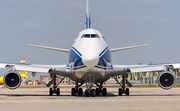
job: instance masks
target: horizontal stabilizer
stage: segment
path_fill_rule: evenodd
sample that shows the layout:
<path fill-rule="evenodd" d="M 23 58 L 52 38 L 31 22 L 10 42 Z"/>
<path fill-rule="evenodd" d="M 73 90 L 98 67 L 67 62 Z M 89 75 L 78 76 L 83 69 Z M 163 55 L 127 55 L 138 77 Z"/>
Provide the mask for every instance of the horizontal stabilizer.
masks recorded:
<path fill-rule="evenodd" d="M 149 44 L 144 44 L 146 45 L 140 45 L 127 47 L 119 48 L 114 49 L 110 49 L 111 52 L 121 51 L 131 49 L 142 47 L 149 46 Z"/>
<path fill-rule="evenodd" d="M 26 45 L 28 46 L 40 48 L 51 50 L 63 52 L 69 53 L 69 49 L 64 49 L 51 47 L 43 46 L 36 45 L 28 44 Z"/>

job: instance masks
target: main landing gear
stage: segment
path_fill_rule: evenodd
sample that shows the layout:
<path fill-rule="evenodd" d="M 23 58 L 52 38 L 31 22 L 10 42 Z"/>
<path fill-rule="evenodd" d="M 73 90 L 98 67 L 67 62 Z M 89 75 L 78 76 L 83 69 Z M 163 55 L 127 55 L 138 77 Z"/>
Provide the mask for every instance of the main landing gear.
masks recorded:
<path fill-rule="evenodd" d="M 101 93 L 104 97 L 105 96 L 107 95 L 107 89 L 105 88 L 103 88 L 102 84 L 104 83 L 97 84 L 99 83 L 94 83 L 100 88 L 96 88 L 96 94 L 98 97 Z"/>
<path fill-rule="evenodd" d="M 87 78 L 86 82 L 86 86 L 87 88 L 85 92 L 85 96 L 87 97 L 91 96 L 92 97 L 98 96 L 102 93 L 103 96 L 106 96 L 107 94 L 107 89 L 105 88 L 103 88 L 102 83 L 103 85 L 102 81 L 100 84 L 96 83 L 95 83 L 95 79 L 93 78 Z M 95 91 L 95 89 L 91 89 L 94 83 L 99 87 L 98 89 L 97 87 Z"/>
<path fill-rule="evenodd" d="M 51 97 L 54 93 L 55 94 L 58 96 L 60 95 L 60 89 L 58 88 L 50 88 L 49 90 L 49 94 Z"/>
<path fill-rule="evenodd" d="M 94 78 L 87 78 L 86 81 L 86 85 L 87 89 L 85 91 L 85 96 L 87 97 L 91 97 L 89 96 L 93 97 L 98 96 L 102 93 L 103 96 L 106 96 L 107 94 L 107 89 L 102 87 L 103 83 L 97 84 L 99 83 L 95 83 L 98 87 L 99 88 L 93 89 L 92 90 L 93 83 L 94 85 L 95 80 Z M 72 96 L 78 95 L 81 96 L 83 95 L 83 89 L 82 88 L 78 88 L 84 84 L 84 83 L 79 84 L 77 81 L 75 88 L 72 88 L 71 93 Z"/>
<path fill-rule="evenodd" d="M 120 83 L 121 88 L 119 88 L 119 93 L 118 91 L 119 96 L 123 96 L 121 95 L 124 94 L 128 96 L 129 96 L 129 88 L 125 88 L 125 84 L 126 84 L 130 87 L 132 87 L 132 84 L 127 80 L 126 79 L 125 75 L 126 77 L 125 73 L 123 76 L 122 74 L 122 85 L 117 79 L 116 77 L 115 80 L 116 80 L 119 85 Z"/>
<path fill-rule="evenodd" d="M 101 94 L 104 96 L 108 95 L 107 94 L 107 89 L 105 88 L 103 88 L 103 84 L 102 82 L 98 83 L 95 83 L 95 80 L 92 78 L 88 78 L 86 81 L 86 85 L 87 89 L 85 91 L 85 96 L 87 97 L 91 97 L 89 96 L 93 97 L 98 96 Z M 65 79 L 65 77 L 61 79 L 61 80 L 57 85 L 56 82 L 56 74 L 52 74 L 51 76 L 52 80 L 45 86 L 50 87 L 53 83 L 53 88 L 50 88 L 49 91 L 49 95 L 57 94 L 55 95 L 59 96 L 60 94 L 60 89 L 56 87 Z M 129 94 L 129 88 L 125 88 L 125 84 L 127 84 L 130 88 L 132 85 L 126 78 L 128 77 L 126 77 L 127 75 L 125 74 L 123 75 L 122 76 L 122 83 L 120 83 L 117 79 L 116 77 L 115 79 L 119 84 L 121 87 L 118 92 L 119 96 L 122 96 L 124 94 L 128 96 Z M 72 88 L 71 91 L 71 95 L 74 96 L 78 95 L 81 96 L 83 95 L 83 89 L 78 87 L 80 87 L 85 83 L 80 83 L 80 85 L 77 81 L 75 88 Z M 92 89 L 93 84 L 95 84 L 99 87 L 95 89 Z"/>
<path fill-rule="evenodd" d="M 105 88 L 103 88 L 102 84 L 104 83 L 100 83 L 100 86 L 98 83 L 94 83 L 100 88 L 92 89 L 91 89 L 93 84 L 92 83 L 88 83 L 86 84 L 87 88 L 85 91 L 85 96 L 87 97 L 91 97 L 89 96 L 93 97 L 98 96 L 101 94 L 104 96 L 108 95 L 107 94 L 107 89 Z M 71 91 L 71 95 L 74 96 L 79 95 L 77 96 L 82 96 L 83 94 L 83 89 L 82 88 L 78 88 L 84 84 L 85 83 L 78 84 L 77 82 L 75 88 L 72 88 Z"/>
<path fill-rule="evenodd" d="M 85 83 L 81 83 L 79 86 L 77 81 L 75 88 L 72 88 L 71 91 L 71 95 L 74 96 L 77 94 L 80 96 L 84 95 L 83 94 L 83 89 L 82 88 L 78 88 L 84 84 Z"/>
<path fill-rule="evenodd" d="M 85 92 L 85 96 L 88 97 L 92 96 L 91 97 L 99 96 L 101 94 L 104 96 L 108 95 L 107 94 L 107 89 L 105 88 L 103 88 L 103 83 L 101 82 L 100 84 L 96 83 L 95 84 L 99 87 L 95 89 L 91 89 L 93 85 L 92 79 L 89 79 L 89 83 L 88 81 L 86 85 L 87 87 L 87 88 Z"/>
<path fill-rule="evenodd" d="M 54 93 L 55 94 L 58 96 L 60 95 L 60 89 L 56 87 L 65 79 L 65 77 L 61 79 L 61 80 L 57 85 L 56 82 L 56 74 L 50 75 L 52 76 L 52 80 L 45 86 L 50 87 L 53 83 L 53 88 L 50 88 L 49 90 L 49 94 L 51 97 Z"/>
<path fill-rule="evenodd" d="M 106 96 L 107 94 L 107 89 L 106 88 L 100 89 L 101 88 L 97 88 L 95 89 L 91 89 L 89 93 L 88 89 L 86 89 L 85 94 L 86 97 L 91 97 L 89 96 L 93 97 L 98 96 L 102 93 L 103 96 Z"/>

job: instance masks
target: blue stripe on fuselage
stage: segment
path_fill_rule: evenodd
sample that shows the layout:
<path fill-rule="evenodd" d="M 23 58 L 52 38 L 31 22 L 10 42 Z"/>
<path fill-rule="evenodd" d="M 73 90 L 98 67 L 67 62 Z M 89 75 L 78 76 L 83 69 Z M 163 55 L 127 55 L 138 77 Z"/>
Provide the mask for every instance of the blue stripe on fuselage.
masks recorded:
<path fill-rule="evenodd" d="M 73 47 L 70 49 L 69 56 L 69 63 L 74 63 L 74 67 L 75 67 L 79 66 L 84 65 L 82 61 L 82 57 L 81 59 L 82 55 L 78 50 Z"/>
<path fill-rule="evenodd" d="M 100 58 L 99 59 L 98 65 L 106 67 L 107 66 L 106 62 L 112 63 L 111 62 L 111 54 L 109 49 L 108 48 L 107 46 L 99 55 Z"/>
<path fill-rule="evenodd" d="M 104 52 L 109 48 L 107 47 L 99 54 L 100 58 Z"/>
<path fill-rule="evenodd" d="M 74 49 L 81 57 L 82 55 L 78 50 L 73 47 L 71 48 Z"/>

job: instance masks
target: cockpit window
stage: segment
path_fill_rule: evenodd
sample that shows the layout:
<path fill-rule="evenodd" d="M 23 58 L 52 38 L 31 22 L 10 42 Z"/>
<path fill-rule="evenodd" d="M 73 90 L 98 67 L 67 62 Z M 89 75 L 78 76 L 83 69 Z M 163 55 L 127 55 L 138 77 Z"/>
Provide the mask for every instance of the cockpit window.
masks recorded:
<path fill-rule="evenodd" d="M 84 35 L 80 38 L 99 38 L 98 34 L 82 34 Z"/>
<path fill-rule="evenodd" d="M 89 38 L 90 38 L 90 34 L 84 34 L 84 36 L 82 37 Z"/>
<path fill-rule="evenodd" d="M 91 38 L 96 38 L 97 36 L 97 34 L 91 34 Z"/>

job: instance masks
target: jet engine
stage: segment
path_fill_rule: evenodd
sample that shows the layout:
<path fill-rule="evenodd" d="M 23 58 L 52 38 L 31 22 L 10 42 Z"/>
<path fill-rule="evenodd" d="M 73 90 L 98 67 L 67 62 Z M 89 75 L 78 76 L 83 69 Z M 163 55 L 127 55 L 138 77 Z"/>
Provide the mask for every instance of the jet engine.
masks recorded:
<path fill-rule="evenodd" d="M 164 71 L 159 75 L 157 80 L 160 87 L 166 90 L 170 89 L 175 85 L 176 79 L 175 75 L 171 72 L 169 71 Z"/>
<path fill-rule="evenodd" d="M 5 86 L 10 89 L 15 89 L 19 87 L 21 83 L 22 80 L 20 74 L 14 71 L 11 71 L 7 72 L 4 76 L 4 80 L 3 78 L 4 84 Z"/>

